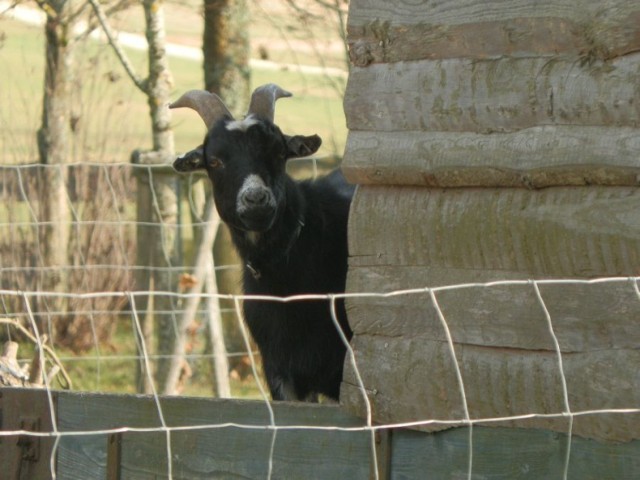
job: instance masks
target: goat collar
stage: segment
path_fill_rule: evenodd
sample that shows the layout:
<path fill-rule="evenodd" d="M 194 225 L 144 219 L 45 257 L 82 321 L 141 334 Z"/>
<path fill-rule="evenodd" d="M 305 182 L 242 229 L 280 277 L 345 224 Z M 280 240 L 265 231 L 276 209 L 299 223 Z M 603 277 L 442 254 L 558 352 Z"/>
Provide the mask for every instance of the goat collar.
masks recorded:
<path fill-rule="evenodd" d="M 283 257 L 287 257 L 291 249 L 295 243 L 298 239 L 304 226 L 305 226 L 304 217 L 300 217 L 297 221 L 297 226 L 295 231 L 291 238 L 283 255 Z M 260 280 L 262 276 L 261 270 L 257 269 L 251 261 L 247 261 L 245 265 L 247 269 L 251 274 L 256 281 Z"/>

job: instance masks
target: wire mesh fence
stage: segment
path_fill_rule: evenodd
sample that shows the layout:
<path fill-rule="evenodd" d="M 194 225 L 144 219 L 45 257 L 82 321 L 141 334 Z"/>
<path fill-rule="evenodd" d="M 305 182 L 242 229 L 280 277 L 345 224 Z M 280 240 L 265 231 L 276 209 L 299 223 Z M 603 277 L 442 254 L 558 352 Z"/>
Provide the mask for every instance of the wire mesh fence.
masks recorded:
<path fill-rule="evenodd" d="M 621 278 L 512 280 L 439 286 L 421 285 L 401 290 L 287 297 L 252 297 L 220 288 L 193 290 L 194 277 L 194 253 L 206 227 L 197 176 L 181 181 L 178 214 L 169 224 L 154 201 L 153 176 L 167 175 L 166 167 L 97 164 L 60 167 L 30 165 L 3 167 L 0 171 L 0 289 L 2 337 L 21 346 L 20 355 L 4 350 L 3 379 L 11 372 L 19 384 L 40 386 L 46 392 L 52 428 L 36 431 L 27 425 L 0 431 L 0 438 L 22 436 L 53 440 L 53 448 L 49 457 L 49 474 L 57 477 L 58 446 L 73 438 L 109 438 L 117 434 L 154 432 L 163 436 L 164 461 L 168 478 L 183 478 L 179 471 L 185 459 L 180 456 L 183 434 L 238 429 L 267 438 L 268 449 L 259 454 L 247 452 L 263 467 L 259 477 L 279 478 L 283 443 L 290 432 L 340 432 L 367 437 L 366 448 L 374 478 L 382 478 L 386 459 L 380 449 L 380 434 L 404 428 L 431 430 L 462 426 L 466 438 L 462 448 L 464 464 L 455 467 L 462 478 L 481 478 L 484 434 L 479 428 L 487 425 L 512 428 L 532 425 L 566 434 L 558 447 L 562 460 L 557 478 L 577 478 L 574 448 L 580 437 L 634 442 L 640 417 L 637 314 L 640 309 L 640 277 Z M 285 302 L 324 300 L 339 333 L 335 301 L 362 302 L 386 300 L 415 301 L 418 297 L 436 314 L 439 341 L 452 369 L 451 391 L 435 392 L 457 407 L 397 421 L 386 418 L 372 383 L 372 373 L 363 362 L 363 344 L 344 340 L 347 350 L 345 381 L 358 392 L 359 399 L 351 408 L 363 417 L 358 425 L 320 425 L 302 420 L 282 422 L 261 380 L 260 360 L 243 323 L 243 302 L 260 301 Z M 506 398 L 496 394 L 491 385 L 479 385 L 461 350 L 466 348 L 461 339 L 466 324 L 454 321 L 445 304 L 453 298 L 476 298 L 507 287 L 532 294 L 552 347 L 545 353 L 543 367 L 557 380 L 558 403 L 542 403 L 528 411 L 500 403 L 518 399 L 517 388 L 537 388 L 535 372 L 508 379 Z M 212 396 L 216 352 L 208 336 L 209 300 L 224 318 L 225 354 L 231 364 L 225 375 L 238 375 L 231 396 L 257 399 L 267 413 L 260 421 L 236 419 L 207 422 L 167 420 L 167 403 L 156 375 L 161 360 L 177 361 L 180 373 L 179 386 L 174 392 Z M 154 426 L 140 426 L 136 422 L 87 429 L 63 427 L 56 417 L 55 390 L 75 385 L 75 389 L 132 393 L 146 391 L 153 402 Z M 576 354 L 565 341 L 572 322 L 591 320 L 574 313 L 558 313 L 555 302 L 578 305 L 595 290 L 624 292 L 624 308 L 615 309 L 621 323 L 604 332 L 598 322 L 588 334 L 606 339 L 602 352 L 625 351 L 619 356 L 599 357 L 581 370 L 572 363 Z M 43 217 L 45 169 L 65 177 L 65 198 L 71 214 L 66 221 L 68 248 L 67 264 L 49 264 L 48 228 L 62 226 Z M 166 316 L 176 337 L 182 335 L 186 346 L 182 352 L 158 349 L 158 338 L 148 334 L 149 318 Z M 146 239 L 158 240 L 165 263 L 139 264 L 140 250 L 156 248 L 140 242 L 140 228 L 153 232 Z M 152 217 L 140 219 L 137 204 L 140 177 L 151 186 Z M 138 272 L 167 274 L 172 290 L 160 290 L 136 283 Z M 163 254 L 165 228 L 175 232 L 181 255 Z M 206 264 L 219 273 L 238 273 L 238 263 Z M 442 381 L 425 370 L 408 378 L 435 385 Z M 197 299 L 193 324 L 182 330 L 180 320 Z M 628 375 L 616 383 L 594 378 L 616 371 Z M 323 166 L 312 161 L 299 168 L 312 176 Z M 576 384 L 595 385 L 592 396 Z M 611 362 L 627 362 L 623 370 L 611 368 Z M 413 400 L 417 404 L 432 401 L 417 394 Z M 522 357 L 541 354 L 534 350 L 521 352 Z M 623 471 L 628 472 L 638 464 L 630 461 Z M 625 336 L 624 349 L 616 337 Z"/>
<path fill-rule="evenodd" d="M 592 403 L 592 408 L 573 408 L 571 383 L 565 377 L 564 359 L 569 354 L 563 353 L 554 328 L 555 320 L 549 314 L 545 299 L 540 293 L 540 286 L 559 288 L 569 285 L 601 285 L 622 284 L 631 290 L 640 302 L 639 278 L 610 278 L 590 281 L 566 280 L 516 281 L 444 286 L 379 293 L 352 293 L 341 295 L 304 295 L 287 298 L 246 297 L 239 295 L 219 295 L 219 299 L 231 300 L 235 306 L 235 317 L 245 342 L 249 346 L 250 339 L 242 325 L 241 301 L 266 300 L 277 302 L 291 302 L 325 299 L 335 321 L 335 303 L 338 298 L 359 299 L 403 297 L 427 293 L 431 299 L 440 319 L 450 357 L 455 363 L 459 389 L 451 395 L 459 395 L 464 406 L 463 414 L 433 418 L 416 418 L 412 421 L 392 423 L 377 423 L 370 401 L 374 393 L 367 389 L 366 380 L 362 378 L 358 361 L 358 352 L 349 347 L 347 361 L 356 374 L 363 401 L 367 404 L 367 414 L 361 426 L 316 425 L 312 423 L 280 424 L 265 390 L 258 380 L 261 402 L 269 413 L 262 423 L 255 424 L 252 418 L 245 421 L 222 422 L 211 424 L 170 424 L 165 419 L 166 404 L 154 388 L 152 393 L 158 425 L 154 427 L 140 427 L 131 425 L 91 430 L 76 429 L 67 431 L 54 427 L 51 431 L 35 432 L 24 429 L 3 431 L 2 436 L 26 435 L 52 438 L 57 442 L 68 437 L 101 436 L 127 432 L 155 432 L 165 435 L 167 474 L 172 479 L 172 462 L 179 462 L 174 451 L 174 436 L 186 432 L 214 431 L 231 428 L 253 431 L 260 435 L 269 432 L 269 452 L 258 461 L 264 462 L 266 478 L 273 478 L 275 451 L 279 436 L 287 432 L 340 431 L 370 435 L 369 450 L 372 464 L 378 467 L 378 435 L 382 432 L 401 428 L 446 427 L 466 427 L 466 478 L 477 478 L 474 456 L 482 453 L 483 446 L 475 441 L 477 428 L 484 425 L 511 426 L 515 423 L 531 420 L 558 421 L 555 429 L 566 435 L 560 446 L 564 457 L 562 470 L 554 473 L 563 478 L 571 478 L 572 444 L 577 441 L 573 429 L 574 420 L 590 419 L 599 422 L 601 417 L 610 429 L 616 430 L 615 424 L 621 424 L 623 430 L 637 424 L 640 409 L 632 395 L 628 397 L 628 405 L 605 409 L 596 399 Z M 537 411 L 507 416 L 474 416 L 472 403 L 478 400 L 468 400 L 466 384 L 474 382 L 459 364 L 459 358 L 456 354 L 456 330 L 450 329 L 446 317 L 438 305 L 438 298 L 442 293 L 470 289 L 490 289 L 506 285 L 534 289 L 548 323 L 548 330 L 556 346 L 554 363 L 561 380 L 563 403 L 558 410 Z M 80 294 L 59 294 L 54 292 L 2 290 L 0 294 L 6 298 L 19 298 L 24 306 L 30 330 L 34 332 L 38 346 L 43 347 L 43 334 L 39 331 L 31 306 L 35 298 L 41 297 L 49 299 L 66 298 L 89 300 L 96 298 L 126 298 L 131 310 L 127 320 L 133 324 L 133 335 L 141 338 L 141 327 L 136 299 L 150 292 L 99 292 Z M 52 379 L 49 374 L 50 368 L 43 368 L 43 385 L 50 396 L 50 411 L 53 419 L 57 410 L 51 398 Z M 143 346 L 135 361 L 144 363 L 147 374 L 151 371 L 152 358 Z M 192 294 L 169 292 L 158 293 L 178 299 L 188 299 Z M 249 354 L 255 376 L 259 376 L 254 353 L 249 349 L 243 352 Z M 51 474 L 55 477 L 54 458 L 57 452 L 54 447 L 51 459 Z M 48 364 L 44 347 L 38 361 Z M 608 397 L 620 399 L 618 393 L 610 392 Z M 491 391 L 488 386 L 485 394 L 490 397 Z M 626 380 L 633 384 L 634 377 Z M 102 361 L 109 361 L 106 354 Z M 207 294 L 198 294 L 202 299 Z M 512 379 L 516 383 L 523 379 Z"/>
<path fill-rule="evenodd" d="M 140 316 L 149 346 L 148 358 L 154 366 L 175 356 L 170 346 L 157 345 L 163 327 L 174 338 L 186 338 L 186 345 L 180 359 L 182 375 L 195 376 L 186 386 L 186 393 L 211 395 L 211 365 L 216 356 L 212 349 L 219 332 L 212 336 L 210 316 L 217 317 L 224 325 L 223 354 L 229 358 L 232 379 L 244 395 L 259 394 L 252 381 L 245 389 L 245 380 L 253 374 L 235 318 L 235 305 L 231 298 L 203 302 L 153 293 L 158 290 L 240 294 L 240 267 L 225 230 L 218 231 L 219 220 L 207 199 L 208 185 L 203 176 L 193 175 L 179 179 L 169 166 L 118 164 L 74 164 L 65 166 L 33 165 L 6 166 L 0 167 L 0 287 L 7 290 L 42 291 L 79 294 L 99 292 L 149 291 L 140 297 L 135 312 L 128 297 L 120 295 L 79 297 L 75 296 L 37 295 L 30 299 L 31 315 L 39 330 L 70 369 L 91 368 L 95 375 L 90 382 L 86 377 L 74 383 L 81 389 L 133 392 L 145 389 L 129 376 L 127 364 L 140 361 L 140 345 L 134 341 L 134 326 L 129 320 L 134 313 Z M 2 316 L 23 326 L 30 325 L 23 298 L 9 295 L 1 298 Z M 69 209 L 67 215 L 49 212 L 46 205 L 54 194 L 47 186 L 46 180 L 57 175 L 64 183 L 62 207 Z M 314 176 L 327 167 L 322 160 L 291 161 L 290 172 L 297 177 Z M 161 199 L 167 178 L 175 182 L 175 197 Z M 197 256 L 205 234 L 209 237 L 204 256 Z M 9 340 L 18 334 L 7 325 L 2 335 Z M 116 369 L 118 373 L 105 377 L 104 372 Z M 64 238 L 63 243 L 56 242 L 54 237 Z M 216 264 L 211 254 L 216 249 Z"/>

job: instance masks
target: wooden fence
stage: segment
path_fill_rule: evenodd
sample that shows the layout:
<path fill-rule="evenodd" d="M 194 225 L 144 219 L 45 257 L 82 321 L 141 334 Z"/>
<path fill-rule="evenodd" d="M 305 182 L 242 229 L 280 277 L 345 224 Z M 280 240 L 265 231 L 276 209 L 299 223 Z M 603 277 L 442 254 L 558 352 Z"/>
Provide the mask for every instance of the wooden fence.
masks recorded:
<path fill-rule="evenodd" d="M 640 343 L 638 277 L 640 270 L 640 92 L 637 79 L 640 68 L 640 3 L 628 0 L 611 0 L 605 5 L 588 0 L 485 2 L 458 0 L 443 2 L 352 0 L 349 4 L 348 40 L 352 64 L 344 103 L 349 133 L 343 166 L 347 178 L 359 186 L 350 211 L 348 292 L 379 292 L 476 283 L 522 281 L 486 288 L 428 291 L 410 297 L 354 298 L 347 302 L 358 373 L 347 363 L 341 397 L 345 409 L 362 417 L 370 411 L 375 422 L 390 423 L 447 415 L 482 418 L 614 408 L 638 408 L 640 401 Z M 602 441 L 637 441 L 640 437 L 640 415 L 623 417 L 583 416 L 573 424 L 573 433 Z M 566 418 L 541 419 L 508 425 L 567 431 Z M 585 282 L 600 277 L 623 277 L 621 282 L 595 285 Z M 567 279 L 584 284 L 538 284 L 535 279 Z M 369 405 L 362 401 L 362 385 L 368 393 Z"/>
<path fill-rule="evenodd" d="M 640 441 L 618 444 L 574 438 L 568 443 L 566 435 L 545 430 L 477 426 L 455 428 L 435 433 L 426 433 L 396 428 L 385 428 L 374 431 L 363 428 L 363 421 L 346 413 L 337 405 L 273 403 L 273 423 L 266 402 L 176 397 L 160 397 L 157 404 L 154 397 L 61 392 L 38 389 L 2 388 L 0 392 L 0 463 L 7 479 L 52 479 L 52 464 L 59 479 L 137 479 L 168 478 L 189 480 L 210 479 L 267 479 L 270 471 L 272 479 L 375 479 L 372 444 L 376 451 L 378 479 L 522 479 L 563 478 L 579 480 L 632 480 L 640 469 Z"/>

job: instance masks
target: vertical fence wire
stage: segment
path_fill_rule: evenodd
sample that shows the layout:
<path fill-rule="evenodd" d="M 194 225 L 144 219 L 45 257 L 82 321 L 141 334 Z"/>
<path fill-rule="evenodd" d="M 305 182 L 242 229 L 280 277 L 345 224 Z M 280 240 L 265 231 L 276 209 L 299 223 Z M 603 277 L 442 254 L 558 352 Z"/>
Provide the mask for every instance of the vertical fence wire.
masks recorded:
<path fill-rule="evenodd" d="M 449 350 L 454 366 L 457 381 L 462 403 L 464 416 L 463 420 L 464 424 L 468 425 L 468 437 L 467 478 L 471 480 L 472 476 L 473 462 L 473 424 L 470 417 L 467 398 L 466 391 L 459 362 L 456 355 L 453 339 L 448 323 L 446 320 L 433 289 L 427 289 L 441 325 L 445 334 Z"/>
<path fill-rule="evenodd" d="M 532 281 L 537 299 L 544 313 L 545 318 L 554 347 L 561 381 L 564 409 L 563 413 L 567 415 L 569 420 L 568 425 L 567 440 L 563 475 L 563 479 L 566 480 L 568 476 L 569 467 L 571 452 L 573 429 L 573 415 L 570 407 L 567 382 L 565 372 L 562 353 L 558 339 L 554 330 L 553 323 L 549 311 L 540 291 L 538 282 Z"/>
<path fill-rule="evenodd" d="M 250 343 L 249 335 L 246 327 L 240 298 L 236 296 L 233 298 L 238 323 L 246 349 L 251 362 L 251 368 L 256 382 L 269 414 L 269 426 L 272 430 L 272 433 L 267 463 L 268 467 L 267 479 L 271 480 L 273 471 L 273 457 L 275 449 L 276 439 L 278 431 L 276 427 L 275 415 L 268 395 L 262 383 L 259 379 L 258 371 Z"/>
<path fill-rule="evenodd" d="M 379 462 L 377 452 L 375 431 L 373 427 L 373 419 L 372 408 L 362 376 L 358 365 L 356 359 L 355 353 L 350 343 L 340 325 L 336 309 L 336 295 L 329 295 L 331 316 L 334 326 L 347 350 L 348 360 L 356 378 L 358 386 L 360 390 L 366 411 L 366 425 L 370 432 L 370 444 L 373 467 L 373 473 L 375 480 L 379 480 Z"/>
<path fill-rule="evenodd" d="M 132 314 L 134 321 L 137 335 L 143 356 L 145 368 L 145 372 L 151 388 L 153 398 L 162 428 L 166 435 L 167 469 L 168 480 L 172 480 L 173 476 L 173 460 L 171 444 L 171 431 L 167 425 L 157 390 L 154 381 L 144 336 L 136 307 L 135 296 L 130 291 L 128 295 L 132 310 Z"/>

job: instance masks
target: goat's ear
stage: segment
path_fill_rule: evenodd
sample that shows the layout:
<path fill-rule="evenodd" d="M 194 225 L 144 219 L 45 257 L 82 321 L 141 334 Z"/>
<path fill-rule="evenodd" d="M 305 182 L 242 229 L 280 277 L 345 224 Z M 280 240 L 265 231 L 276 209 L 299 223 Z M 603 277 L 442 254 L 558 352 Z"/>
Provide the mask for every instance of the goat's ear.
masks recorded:
<path fill-rule="evenodd" d="M 287 154 L 287 158 L 294 158 L 307 156 L 316 152 L 320 147 L 322 142 L 321 138 L 317 135 L 305 136 L 297 135 L 295 136 L 285 136 L 288 150 Z"/>
<path fill-rule="evenodd" d="M 189 172 L 206 168 L 205 167 L 204 156 L 204 147 L 201 145 L 195 149 L 190 151 L 179 157 L 174 161 L 173 166 L 174 169 L 179 172 Z"/>

